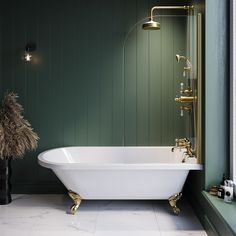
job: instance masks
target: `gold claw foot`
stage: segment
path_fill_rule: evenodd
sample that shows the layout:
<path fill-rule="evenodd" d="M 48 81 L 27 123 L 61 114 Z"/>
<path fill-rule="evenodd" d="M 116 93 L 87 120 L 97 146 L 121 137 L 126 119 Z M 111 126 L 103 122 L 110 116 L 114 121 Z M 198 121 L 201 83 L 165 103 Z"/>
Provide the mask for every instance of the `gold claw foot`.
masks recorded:
<path fill-rule="evenodd" d="M 80 205 L 82 199 L 81 198 L 78 194 L 70 190 L 68 193 L 68 194 L 70 197 L 74 202 L 74 204 L 72 205 L 70 209 L 70 213 L 74 215 L 78 209 Z"/>
<path fill-rule="evenodd" d="M 174 214 L 178 215 L 180 213 L 180 209 L 176 206 L 177 201 L 182 197 L 182 192 L 178 193 L 172 196 L 168 199 L 169 201 L 170 206 L 171 206 L 174 213 Z"/>

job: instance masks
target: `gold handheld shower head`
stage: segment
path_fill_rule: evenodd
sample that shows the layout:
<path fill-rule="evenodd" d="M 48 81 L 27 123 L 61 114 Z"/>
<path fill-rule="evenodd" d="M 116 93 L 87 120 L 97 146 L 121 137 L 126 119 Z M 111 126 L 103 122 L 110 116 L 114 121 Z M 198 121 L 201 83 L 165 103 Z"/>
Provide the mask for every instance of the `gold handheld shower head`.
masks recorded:
<path fill-rule="evenodd" d="M 186 60 L 188 59 L 184 56 L 182 56 L 178 54 L 176 54 L 176 58 L 177 62 L 180 62 L 181 59 Z"/>

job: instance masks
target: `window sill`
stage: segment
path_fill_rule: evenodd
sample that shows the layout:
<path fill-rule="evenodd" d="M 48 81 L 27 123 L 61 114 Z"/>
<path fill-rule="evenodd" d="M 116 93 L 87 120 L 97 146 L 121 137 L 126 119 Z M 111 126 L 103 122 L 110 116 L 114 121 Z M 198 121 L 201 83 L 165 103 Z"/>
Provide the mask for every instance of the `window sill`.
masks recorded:
<path fill-rule="evenodd" d="M 231 203 L 225 203 L 223 200 L 211 195 L 205 191 L 202 192 L 203 196 L 204 197 L 214 210 L 222 220 L 230 229 L 235 235 L 236 233 L 236 202 L 234 201 Z"/>

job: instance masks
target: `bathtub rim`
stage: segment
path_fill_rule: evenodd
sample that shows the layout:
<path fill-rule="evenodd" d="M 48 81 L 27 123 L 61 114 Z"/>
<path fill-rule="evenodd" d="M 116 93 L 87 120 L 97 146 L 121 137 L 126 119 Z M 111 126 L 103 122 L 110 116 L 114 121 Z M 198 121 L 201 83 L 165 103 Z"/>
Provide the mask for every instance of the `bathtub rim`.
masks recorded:
<path fill-rule="evenodd" d="M 47 168 L 54 169 L 68 169 L 91 170 L 133 170 L 169 170 L 200 170 L 204 169 L 202 164 L 180 163 L 106 163 L 60 163 L 49 161 L 45 158 L 44 159 L 44 154 L 50 151 L 66 148 L 98 148 L 113 147 L 120 148 L 118 147 L 124 148 L 122 147 L 129 148 L 143 148 L 141 149 L 150 148 L 163 148 L 172 147 L 170 146 L 64 146 L 66 147 L 53 148 L 40 153 L 37 158 L 38 160 L 39 165 L 40 165 Z"/>

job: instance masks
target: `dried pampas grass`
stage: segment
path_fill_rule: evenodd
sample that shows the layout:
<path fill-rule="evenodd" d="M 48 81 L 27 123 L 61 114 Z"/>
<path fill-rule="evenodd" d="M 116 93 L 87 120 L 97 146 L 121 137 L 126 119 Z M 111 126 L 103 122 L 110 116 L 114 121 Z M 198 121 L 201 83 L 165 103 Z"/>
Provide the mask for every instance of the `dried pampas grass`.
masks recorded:
<path fill-rule="evenodd" d="M 33 130 L 29 122 L 25 120 L 22 114 L 23 110 L 22 106 L 17 102 L 18 95 L 13 93 L 8 93 L 4 98 L 2 102 L 2 106 L 0 112 L 0 159 L 13 158 L 22 158 L 26 151 L 35 149 L 37 146 L 38 136 Z"/>

